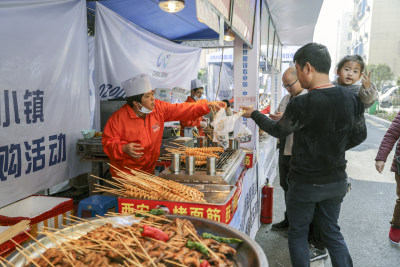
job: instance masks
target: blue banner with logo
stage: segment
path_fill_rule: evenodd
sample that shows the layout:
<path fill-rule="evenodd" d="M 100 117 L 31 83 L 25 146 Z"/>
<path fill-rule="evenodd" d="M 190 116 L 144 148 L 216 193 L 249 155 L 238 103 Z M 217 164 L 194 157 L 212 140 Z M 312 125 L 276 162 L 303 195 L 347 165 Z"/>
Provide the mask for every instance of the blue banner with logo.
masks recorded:
<path fill-rule="evenodd" d="M 105 100 L 124 96 L 124 92 L 121 86 L 121 82 L 140 74 L 148 74 L 151 78 L 151 84 L 153 88 L 169 88 L 180 87 L 186 89 L 190 89 L 190 80 L 197 78 L 201 49 L 180 45 L 158 36 L 134 24 L 97 2 L 96 7 L 96 29 L 95 52 L 95 84 L 100 100 Z"/>

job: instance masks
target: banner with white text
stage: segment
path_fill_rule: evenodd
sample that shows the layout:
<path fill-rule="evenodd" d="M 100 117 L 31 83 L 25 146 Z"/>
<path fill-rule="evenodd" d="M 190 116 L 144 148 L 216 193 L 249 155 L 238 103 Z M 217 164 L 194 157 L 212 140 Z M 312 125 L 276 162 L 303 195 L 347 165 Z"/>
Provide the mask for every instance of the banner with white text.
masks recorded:
<path fill-rule="evenodd" d="M 9 25 L 5 27 L 0 27 L 1 44 L 0 55 L 0 206 L 1 207 L 83 173 L 90 171 L 89 165 L 80 163 L 76 150 L 77 139 L 82 137 L 81 130 L 89 127 L 88 39 L 87 38 L 86 1 L 76 0 L 18 0 L 1 0 L 0 5 L 0 25 Z"/>
<path fill-rule="evenodd" d="M 173 88 L 178 87 L 186 89 L 190 89 L 190 80 L 197 78 L 200 59 L 201 49 L 180 45 L 158 36 L 136 25 L 117 14 L 101 4 L 96 3 L 96 25 L 95 48 L 95 85 L 101 100 L 122 97 L 126 96 L 120 83 L 139 74 L 148 74 L 151 78 L 151 84 L 153 88 Z"/>

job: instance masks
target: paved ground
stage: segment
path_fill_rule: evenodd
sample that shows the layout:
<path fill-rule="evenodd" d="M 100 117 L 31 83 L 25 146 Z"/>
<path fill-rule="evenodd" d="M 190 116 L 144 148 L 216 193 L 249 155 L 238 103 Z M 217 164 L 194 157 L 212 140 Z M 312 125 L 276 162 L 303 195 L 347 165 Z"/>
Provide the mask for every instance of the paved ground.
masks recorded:
<path fill-rule="evenodd" d="M 367 116 L 368 136 L 367 140 L 355 149 L 347 152 L 346 157 L 348 161 L 347 172 L 352 185 L 352 190 L 344 199 L 339 223 L 353 259 L 354 266 L 367 267 L 383 266 L 391 267 L 400 266 L 400 248 L 391 245 L 388 240 L 388 233 L 394 205 L 396 199 L 394 174 L 389 171 L 390 163 L 385 166 L 384 174 L 380 174 L 375 170 L 374 161 L 378 148 L 389 123 L 372 116 Z M 285 266 L 290 267 L 291 265 L 288 249 L 287 240 L 283 233 L 270 231 L 270 225 L 263 225 L 257 233 L 256 240 L 264 250 L 266 254 L 271 267 Z M 275 178 L 274 187 L 274 222 L 282 221 L 284 208 L 283 192 L 278 183 Z M 312 262 L 311 267 L 332 266 L 330 260 Z M 394 158 L 392 154 L 388 158 Z"/>

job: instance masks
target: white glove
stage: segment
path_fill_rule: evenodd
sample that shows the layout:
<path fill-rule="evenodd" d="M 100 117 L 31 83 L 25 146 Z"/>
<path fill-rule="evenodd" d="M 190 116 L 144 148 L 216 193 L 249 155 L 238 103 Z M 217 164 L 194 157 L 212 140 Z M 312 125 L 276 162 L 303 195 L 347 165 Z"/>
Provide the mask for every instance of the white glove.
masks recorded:
<path fill-rule="evenodd" d="M 207 122 L 203 121 L 201 121 L 200 124 L 201 128 L 206 128 L 207 126 Z"/>

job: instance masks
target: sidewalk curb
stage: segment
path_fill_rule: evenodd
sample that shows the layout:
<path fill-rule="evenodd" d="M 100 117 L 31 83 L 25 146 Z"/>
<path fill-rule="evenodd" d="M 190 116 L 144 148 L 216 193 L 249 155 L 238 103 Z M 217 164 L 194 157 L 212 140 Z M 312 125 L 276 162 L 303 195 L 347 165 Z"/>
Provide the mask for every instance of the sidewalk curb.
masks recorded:
<path fill-rule="evenodd" d="M 368 119 L 369 119 L 380 124 L 384 125 L 384 126 L 389 128 L 389 127 L 391 123 L 391 122 L 386 120 L 373 115 L 371 115 L 367 113 L 365 113 L 365 118 Z"/>

